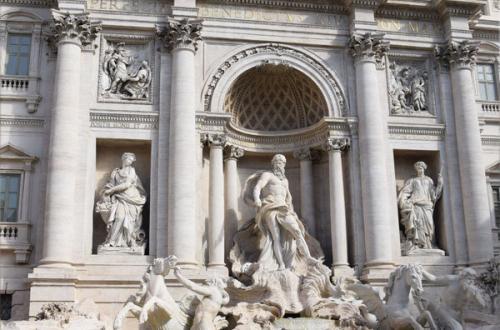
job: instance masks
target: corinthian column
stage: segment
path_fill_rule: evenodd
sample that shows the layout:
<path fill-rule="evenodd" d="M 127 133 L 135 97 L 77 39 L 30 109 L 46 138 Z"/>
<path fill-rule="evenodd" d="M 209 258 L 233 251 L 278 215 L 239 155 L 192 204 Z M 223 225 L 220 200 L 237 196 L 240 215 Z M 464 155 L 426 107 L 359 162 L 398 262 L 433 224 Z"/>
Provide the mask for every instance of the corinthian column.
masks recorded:
<path fill-rule="evenodd" d="M 209 181 L 210 185 L 209 190 L 209 213 L 208 236 L 209 261 L 208 265 L 209 269 L 221 269 L 226 270 L 224 259 L 224 245 L 225 241 L 224 230 L 224 183 L 223 160 L 223 151 L 226 141 L 225 135 L 220 134 L 216 134 L 208 136 L 208 142 L 210 149 L 210 170 Z"/>
<path fill-rule="evenodd" d="M 238 215 L 238 201 L 240 197 L 240 189 L 238 189 L 238 174 L 237 165 L 238 159 L 244 155 L 244 150 L 235 146 L 230 145 L 226 147 L 225 152 L 225 206 L 226 210 L 225 219 L 225 251 L 226 259 L 229 255 L 229 252 L 233 244 L 233 239 L 238 229 L 239 216 Z"/>
<path fill-rule="evenodd" d="M 73 255 L 72 248 L 75 242 L 75 203 L 78 199 L 77 192 L 75 188 L 78 174 L 79 160 L 78 150 L 80 129 L 79 114 L 79 108 L 81 56 L 82 46 L 91 43 L 101 27 L 91 23 L 87 14 L 77 14 L 73 15 L 53 10 L 54 21 L 51 30 L 50 41 L 57 45 L 56 75 L 54 81 L 54 99 L 51 117 L 51 127 L 48 162 L 48 174 L 46 198 L 46 211 L 45 216 L 43 257 L 41 264 L 53 267 L 63 266 L 64 267 L 71 266 Z"/>
<path fill-rule="evenodd" d="M 352 270 L 348 264 L 348 255 L 347 230 L 345 204 L 343 176 L 342 161 L 341 153 L 349 147 L 349 140 L 345 138 L 335 138 L 329 137 L 323 148 L 328 152 L 329 166 L 329 180 L 330 202 L 331 235 L 332 239 L 333 272 L 335 276 L 346 275 L 353 275 Z"/>
<path fill-rule="evenodd" d="M 384 276 L 385 272 L 375 275 L 377 269 L 384 270 L 392 267 L 392 236 L 393 230 L 390 217 L 391 213 L 388 182 L 386 154 L 387 136 L 387 127 L 386 114 L 379 101 L 380 97 L 377 76 L 376 63 L 383 60 L 383 55 L 389 48 L 388 42 L 382 40 L 382 35 L 367 33 L 363 35 L 353 35 L 350 40 L 349 47 L 355 61 L 357 106 L 360 155 L 363 209 L 363 214 L 365 230 L 366 264 L 364 271 L 365 277 L 370 278 L 372 273 L 376 276 Z"/>
<path fill-rule="evenodd" d="M 315 152 L 308 148 L 294 152 L 294 157 L 300 160 L 300 177 L 301 199 L 300 201 L 301 205 L 301 217 L 305 224 L 307 230 L 311 236 L 316 237 L 315 226 L 314 197 L 313 173 L 312 162 L 313 158 L 316 156 Z"/>
<path fill-rule="evenodd" d="M 446 46 L 436 49 L 436 54 L 439 60 L 449 63 L 450 67 L 456 133 L 463 201 L 466 231 L 469 253 L 469 264 L 478 264 L 486 262 L 492 255 L 492 241 L 490 217 L 484 164 L 482 159 L 480 130 L 477 109 L 474 97 L 474 84 L 472 78 L 472 67 L 475 63 L 479 45 L 467 41 L 457 42 L 451 41 Z"/>
<path fill-rule="evenodd" d="M 201 39 L 201 21 L 185 19 L 181 20 L 169 19 L 167 29 L 160 34 L 164 39 L 172 55 L 172 72 L 170 134 L 169 157 L 169 191 L 168 252 L 177 256 L 179 260 L 179 264 L 184 267 L 199 267 L 196 258 L 196 252 L 199 247 L 201 239 L 197 229 L 196 213 L 197 189 L 196 175 L 197 171 L 197 154 L 199 146 L 195 124 L 195 66 L 194 59 L 198 43 Z"/>

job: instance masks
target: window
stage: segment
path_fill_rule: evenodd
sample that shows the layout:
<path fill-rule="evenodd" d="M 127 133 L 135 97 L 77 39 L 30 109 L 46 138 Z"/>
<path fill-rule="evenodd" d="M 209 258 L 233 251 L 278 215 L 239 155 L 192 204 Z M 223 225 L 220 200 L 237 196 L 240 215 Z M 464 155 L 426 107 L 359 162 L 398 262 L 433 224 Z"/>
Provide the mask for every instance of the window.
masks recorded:
<path fill-rule="evenodd" d="M 17 221 L 18 217 L 19 196 L 20 192 L 20 174 L 0 174 L 0 222 L 13 222 Z"/>
<path fill-rule="evenodd" d="M 496 85 L 494 70 L 494 64 L 477 64 L 477 76 L 479 87 L 480 99 L 485 100 L 492 101 L 497 100 Z"/>
<path fill-rule="evenodd" d="M 492 187 L 493 193 L 494 212 L 495 218 L 495 223 L 497 228 L 500 228 L 500 186 L 494 186 Z M 499 240 L 500 238 L 500 232 L 499 234 Z"/>
<path fill-rule="evenodd" d="M 9 34 L 7 42 L 7 59 L 5 73 L 8 75 L 28 75 L 29 73 L 30 54 L 31 42 L 31 35 L 23 34 Z"/>
<path fill-rule="evenodd" d="M 12 305 L 12 294 L 0 294 L 0 320 L 9 320 L 11 319 Z"/>

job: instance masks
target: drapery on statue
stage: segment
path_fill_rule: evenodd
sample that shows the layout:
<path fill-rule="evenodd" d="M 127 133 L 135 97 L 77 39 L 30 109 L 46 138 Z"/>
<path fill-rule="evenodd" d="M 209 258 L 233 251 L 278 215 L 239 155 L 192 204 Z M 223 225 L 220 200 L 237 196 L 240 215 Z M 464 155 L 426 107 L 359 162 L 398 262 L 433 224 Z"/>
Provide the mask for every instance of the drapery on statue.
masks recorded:
<path fill-rule="evenodd" d="M 102 246 L 107 247 L 121 247 L 135 249 L 143 245 L 144 233 L 141 229 L 142 221 L 142 210 L 146 200 L 146 193 L 132 165 L 136 160 L 135 154 L 127 152 L 121 156 L 122 163 L 122 167 L 113 170 L 109 180 L 102 191 L 100 199 L 96 204 L 96 210 L 101 216 L 107 227 L 108 234 L 105 241 Z"/>
<path fill-rule="evenodd" d="M 273 265 L 277 264 L 279 270 L 294 268 L 294 260 L 298 252 L 303 257 L 307 260 L 312 258 L 307 244 L 305 240 L 305 230 L 293 208 L 291 195 L 288 186 L 288 181 L 285 175 L 285 171 L 286 157 L 280 154 L 276 154 L 272 159 L 272 171 L 259 171 L 248 178 L 243 189 L 244 200 L 247 204 L 257 207 L 257 212 L 255 222 L 265 238 L 265 244 L 261 251 L 258 262 L 265 268 L 273 268 Z"/>
<path fill-rule="evenodd" d="M 433 213 L 435 204 L 442 194 L 443 180 L 441 173 L 438 176 L 437 186 L 434 186 L 433 180 L 424 174 L 427 166 L 424 162 L 420 161 L 414 164 L 417 176 L 406 181 L 398 196 L 398 201 L 401 217 L 401 222 L 404 226 L 406 239 L 406 250 L 408 254 L 417 249 L 434 249 L 434 238 L 435 230 L 433 218 Z"/>
<path fill-rule="evenodd" d="M 113 48 L 107 51 L 102 65 L 103 72 L 106 74 L 110 81 L 109 87 L 105 89 L 105 92 L 116 95 L 123 99 L 139 100 L 148 99 L 150 87 L 152 80 L 152 73 L 149 65 L 147 61 L 143 60 L 137 69 L 138 64 L 133 56 L 129 56 L 124 43 L 120 42 Z"/>

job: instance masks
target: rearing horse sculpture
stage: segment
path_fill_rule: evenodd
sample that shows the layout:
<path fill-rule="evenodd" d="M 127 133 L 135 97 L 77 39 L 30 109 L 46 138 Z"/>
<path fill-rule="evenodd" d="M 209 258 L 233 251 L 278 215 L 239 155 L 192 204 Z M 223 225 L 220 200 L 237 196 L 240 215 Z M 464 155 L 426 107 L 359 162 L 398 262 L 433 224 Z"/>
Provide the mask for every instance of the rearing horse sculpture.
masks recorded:
<path fill-rule="evenodd" d="M 147 324 L 151 329 L 166 330 L 183 330 L 188 322 L 188 315 L 179 306 L 169 293 L 164 278 L 175 265 L 176 259 L 173 255 L 165 259 L 161 258 L 154 259 L 153 265 L 149 266 L 142 280 L 141 288 L 137 294 L 130 297 L 125 305 L 120 311 L 114 321 L 114 330 L 119 330 L 122 326 L 123 320 L 130 311 L 138 319 L 141 325 Z"/>
<path fill-rule="evenodd" d="M 423 330 L 427 321 L 431 329 L 437 329 L 433 320 L 429 312 L 424 312 L 416 318 L 410 313 L 410 293 L 412 293 L 416 303 L 420 305 L 420 297 L 423 291 L 422 281 L 423 275 L 423 268 L 419 265 L 409 264 L 400 266 L 390 274 L 389 281 L 386 287 L 384 288 L 385 294 L 384 300 L 381 299 L 378 292 L 370 286 L 362 284 L 352 284 L 348 288 L 356 292 L 369 308 L 369 312 L 373 313 L 377 316 L 379 323 L 379 329 L 401 330 L 406 329 Z"/>

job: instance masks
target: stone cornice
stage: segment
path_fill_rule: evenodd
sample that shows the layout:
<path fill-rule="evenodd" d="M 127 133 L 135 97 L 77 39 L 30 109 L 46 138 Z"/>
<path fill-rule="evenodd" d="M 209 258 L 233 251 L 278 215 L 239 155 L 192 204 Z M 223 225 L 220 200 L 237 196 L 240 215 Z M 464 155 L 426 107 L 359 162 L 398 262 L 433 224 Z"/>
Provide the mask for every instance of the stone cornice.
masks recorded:
<path fill-rule="evenodd" d="M 412 7 L 402 8 L 398 6 L 384 6 L 377 9 L 376 14 L 376 18 L 391 18 L 401 20 L 399 19 L 419 20 L 436 21 L 440 18 L 437 12 L 431 8 L 416 8 Z"/>
<path fill-rule="evenodd" d="M 198 47 L 198 43 L 202 40 L 201 36 L 202 20 L 197 20 L 184 18 L 179 20 L 172 18 L 168 18 L 168 26 L 165 28 L 157 27 L 157 35 L 163 40 L 164 44 L 169 50 L 181 49 L 188 49 L 196 51 Z"/>
<path fill-rule="evenodd" d="M 40 7 L 49 8 L 53 8 L 57 7 L 57 1 L 55 0 L 0 0 L 0 4 L 5 4 L 19 6 Z"/>
<path fill-rule="evenodd" d="M 281 0 L 209 0 L 205 2 L 209 4 L 233 5 L 250 6 L 263 7 L 267 7 L 279 9 L 284 9 L 305 10 L 309 11 L 345 13 L 347 12 L 346 8 L 342 5 L 332 3 L 332 1 L 324 0 L 309 1 L 297 0 L 289 0 L 285 1 Z"/>
<path fill-rule="evenodd" d="M 379 7 L 383 1 L 384 0 L 344 0 L 344 3 L 347 8 L 351 7 L 364 8 L 368 8 L 375 9 Z"/>
<path fill-rule="evenodd" d="M 372 60 L 378 62 L 382 62 L 383 58 L 385 54 L 390 48 L 389 41 L 383 39 L 384 34 L 378 33 L 366 33 L 363 35 L 357 34 L 353 34 L 350 39 L 348 45 L 349 51 L 352 56 L 358 59 L 365 60 Z"/>
<path fill-rule="evenodd" d="M 466 67 L 470 67 L 475 64 L 477 55 L 479 50 L 479 42 L 473 42 L 466 40 L 461 41 L 449 41 L 446 45 L 440 46 L 436 46 L 435 51 L 435 55 L 438 61 L 442 64 L 449 64 L 453 66 Z"/>
<path fill-rule="evenodd" d="M 431 125 L 427 124 L 417 125 L 419 124 L 395 123 L 389 123 L 389 130 L 390 138 L 393 139 L 418 140 L 441 140 L 444 138 L 445 130 L 445 126 L 441 124 L 435 124 Z"/>
<path fill-rule="evenodd" d="M 0 117 L 0 127 L 4 127 L 25 128 L 44 128 L 45 124 L 45 120 L 43 119 L 28 118 L 10 117 Z"/>
<path fill-rule="evenodd" d="M 50 28 L 49 39 L 49 43 L 70 42 L 84 46 L 90 44 L 96 37 L 97 33 L 101 31 L 101 26 L 99 22 L 91 22 L 88 13 L 76 14 L 71 14 L 52 9 L 52 14 L 54 20 Z"/>
<path fill-rule="evenodd" d="M 475 15 L 480 12 L 482 8 L 485 4 L 485 1 L 481 0 L 436 0 L 436 6 L 437 10 L 441 16 L 447 17 L 452 16 L 465 17 L 469 18 Z"/>

